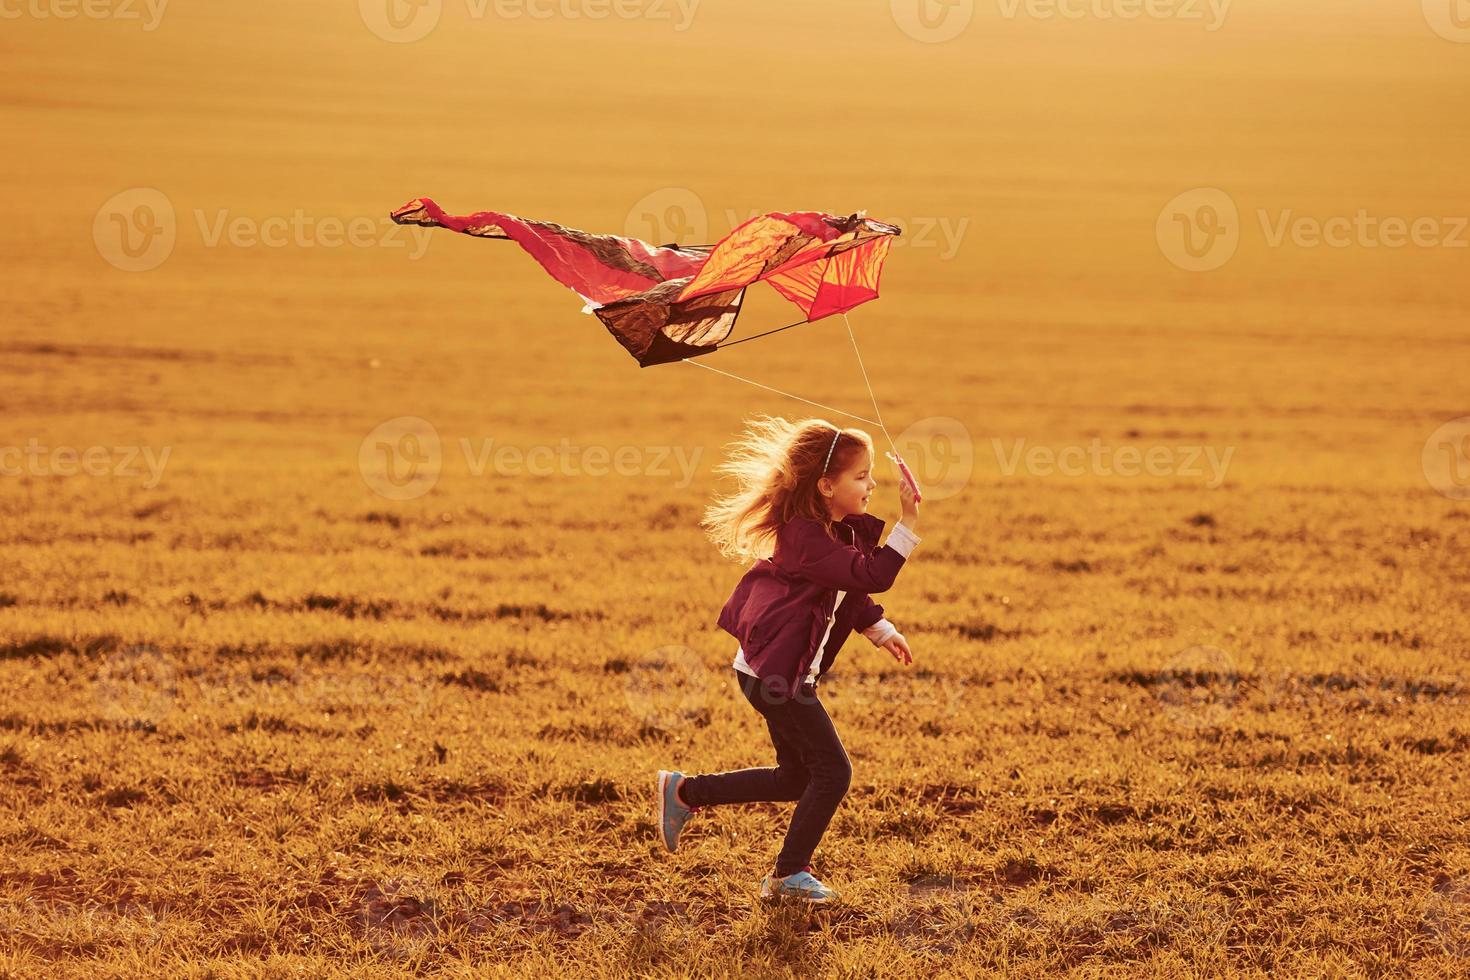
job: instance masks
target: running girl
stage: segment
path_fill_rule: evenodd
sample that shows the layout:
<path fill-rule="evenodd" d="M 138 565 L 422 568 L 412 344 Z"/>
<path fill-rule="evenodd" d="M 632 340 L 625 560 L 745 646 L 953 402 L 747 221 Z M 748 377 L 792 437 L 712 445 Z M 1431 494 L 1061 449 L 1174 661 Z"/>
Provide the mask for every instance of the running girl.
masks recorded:
<path fill-rule="evenodd" d="M 753 421 L 716 472 L 736 477 L 737 490 L 709 507 L 701 523 L 726 557 L 754 562 L 719 614 L 718 625 L 740 640 L 732 666 L 743 696 L 763 717 L 776 752 L 777 766 L 689 776 L 677 771 L 659 771 L 657 817 L 665 847 L 674 852 L 682 826 L 700 807 L 760 801 L 798 802 L 773 871 L 760 882 L 761 897 L 787 896 L 815 903 L 833 902 L 837 894 L 811 874 L 811 857 L 851 782 L 851 762 L 815 690 L 851 631 L 859 631 L 906 666 L 913 661 L 908 643 L 868 595 L 888 590 L 917 542 L 918 509 L 913 488 L 899 480 L 901 515 L 883 547 L 876 547 L 885 522 L 866 513 L 875 487 L 873 442 L 866 432 L 812 419 L 794 422 L 762 415 Z"/>

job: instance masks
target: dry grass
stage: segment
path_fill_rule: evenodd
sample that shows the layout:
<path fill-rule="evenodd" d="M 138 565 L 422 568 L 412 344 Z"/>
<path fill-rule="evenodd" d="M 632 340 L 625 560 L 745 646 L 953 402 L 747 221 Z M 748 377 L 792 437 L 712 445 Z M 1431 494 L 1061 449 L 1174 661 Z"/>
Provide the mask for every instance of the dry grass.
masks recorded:
<path fill-rule="evenodd" d="M 154 33 L 107 21 L 7 20 L 0 124 L 28 149 L 10 160 L 3 250 L 11 293 L 0 353 L 1 445 L 168 449 L 162 474 L 0 476 L 0 976 L 673 975 L 1460 976 L 1470 960 L 1469 716 L 1470 507 L 1431 491 L 1419 461 L 1431 431 L 1464 412 L 1464 252 L 1270 247 L 1253 231 L 1225 269 L 1192 275 L 1164 262 L 1152 235 L 1162 202 L 1196 185 L 1230 187 L 1244 209 L 1419 215 L 1463 214 L 1465 47 L 1434 38 L 1408 7 L 1240 4 L 1218 33 L 1167 24 L 983 20 L 947 46 L 908 42 L 882 4 L 704 7 L 688 33 L 640 22 L 447 20 L 429 40 L 392 46 L 367 34 L 351 5 L 269 2 L 235 10 L 177 7 Z M 741 569 L 718 561 L 695 527 L 718 451 L 746 412 L 800 407 L 680 366 L 641 371 L 514 248 L 443 235 L 415 262 L 401 248 L 207 246 L 194 215 L 379 217 L 414 194 L 620 231 L 640 198 L 670 184 L 692 189 L 718 235 L 726 207 L 863 207 L 901 224 L 969 220 L 959 251 L 896 249 L 882 299 L 853 316 L 887 416 L 931 435 L 959 419 L 959 442 L 918 438 L 932 486 L 919 550 L 885 604 L 916 649 L 907 671 L 854 638 L 824 689 L 856 775 L 815 863 L 847 901 L 829 912 L 763 908 L 754 898 L 790 808 L 768 804 L 702 812 L 672 857 L 653 836 L 651 775 L 770 764 L 765 730 L 735 689 L 715 615 Z M 726 368 L 860 410 L 864 394 L 840 324 L 824 323 L 720 355 Z M 179 244 L 159 269 L 129 274 L 103 264 L 87 231 L 102 201 L 127 186 L 159 187 L 178 211 Z M 401 501 L 373 492 L 358 456 L 375 425 L 404 415 L 429 419 L 442 442 L 433 491 Z M 1156 476 L 1006 467 L 1014 447 L 1090 447 L 1165 450 L 1172 469 Z M 574 447 L 558 472 L 533 477 L 478 463 L 486 439 L 519 449 Z M 1193 446 L 1231 456 L 1223 483 L 1180 469 Z M 586 446 L 630 453 L 630 474 L 597 475 Z M 792 97 L 797 76 L 830 93 Z"/>

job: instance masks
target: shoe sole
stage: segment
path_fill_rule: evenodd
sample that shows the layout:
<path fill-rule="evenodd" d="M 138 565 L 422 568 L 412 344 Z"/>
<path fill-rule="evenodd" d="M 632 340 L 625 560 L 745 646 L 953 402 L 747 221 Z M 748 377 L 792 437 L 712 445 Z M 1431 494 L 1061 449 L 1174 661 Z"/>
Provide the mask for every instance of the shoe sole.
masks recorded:
<path fill-rule="evenodd" d="M 665 813 L 667 794 L 667 784 L 671 773 L 667 771 L 660 771 L 658 775 L 658 786 L 656 816 L 656 823 L 659 830 L 659 836 L 666 849 L 671 853 L 675 852 L 675 847 L 671 847 L 664 831 L 665 825 Z"/>
<path fill-rule="evenodd" d="M 836 896 L 812 898 L 797 894 L 783 893 L 776 890 L 769 893 L 761 892 L 758 896 L 763 900 L 773 902 L 784 900 L 796 901 L 811 905 L 819 905 L 832 904 L 836 902 Z"/>

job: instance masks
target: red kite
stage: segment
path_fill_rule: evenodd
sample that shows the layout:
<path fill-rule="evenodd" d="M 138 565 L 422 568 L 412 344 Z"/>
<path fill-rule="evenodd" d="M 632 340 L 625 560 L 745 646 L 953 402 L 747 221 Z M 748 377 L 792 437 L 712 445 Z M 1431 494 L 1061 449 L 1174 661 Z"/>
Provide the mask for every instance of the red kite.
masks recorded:
<path fill-rule="evenodd" d="M 714 245 L 654 245 L 631 237 L 593 234 L 552 223 L 487 211 L 465 216 L 448 215 L 432 200 L 421 197 L 392 212 L 394 223 L 442 227 L 478 237 L 514 240 L 554 278 L 578 293 L 614 336 L 644 367 L 698 356 L 763 334 L 724 344 L 734 329 L 747 286 L 764 280 L 801 310 L 804 317 L 793 326 L 847 311 L 877 297 L 882 267 L 898 227 L 868 219 L 862 211 L 843 218 L 819 212 L 767 213 L 746 221 Z"/>

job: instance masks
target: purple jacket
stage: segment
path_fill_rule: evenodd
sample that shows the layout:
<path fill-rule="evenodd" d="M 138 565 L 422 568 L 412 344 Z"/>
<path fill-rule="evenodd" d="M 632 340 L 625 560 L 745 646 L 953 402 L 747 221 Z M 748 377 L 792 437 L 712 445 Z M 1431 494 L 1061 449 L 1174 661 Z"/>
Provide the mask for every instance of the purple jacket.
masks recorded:
<path fill-rule="evenodd" d="M 810 668 L 839 589 L 846 591 L 821 658 L 818 675 L 828 671 L 849 634 L 870 627 L 883 617 L 883 609 L 868 596 L 891 588 L 906 558 L 890 546 L 875 547 L 886 522 L 870 515 L 859 513 L 833 525 L 839 540 L 831 540 L 819 522 L 804 517 L 791 520 L 779 530 L 772 558 L 758 560 L 741 579 L 719 615 L 717 624 L 740 641 L 746 663 L 781 696 L 791 693 Z"/>

